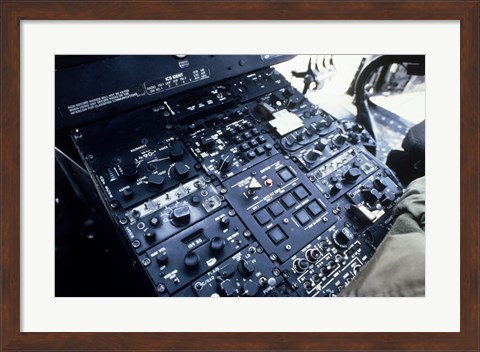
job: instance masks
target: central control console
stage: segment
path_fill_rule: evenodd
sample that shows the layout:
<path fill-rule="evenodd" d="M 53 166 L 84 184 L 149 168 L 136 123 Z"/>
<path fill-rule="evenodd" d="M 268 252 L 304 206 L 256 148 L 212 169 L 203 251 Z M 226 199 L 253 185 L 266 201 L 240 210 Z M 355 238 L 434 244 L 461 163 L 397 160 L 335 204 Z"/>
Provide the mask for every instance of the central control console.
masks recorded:
<path fill-rule="evenodd" d="M 198 70 L 179 59 L 179 72 L 156 80 L 146 80 L 145 94 L 159 96 L 148 104 L 72 130 L 72 140 L 123 242 L 151 292 L 159 296 L 214 297 L 337 296 L 372 257 L 393 223 L 392 210 L 404 190 L 391 170 L 374 157 L 375 142 L 368 132 L 356 122 L 338 120 L 314 104 L 292 87 L 284 77 L 271 67 L 267 59 L 244 61 L 253 63 L 249 70 L 212 81 L 212 73 L 220 71 L 209 66 L 207 57 Z M 226 62 L 225 70 L 241 63 L 237 56 Z M 191 62 L 202 61 L 196 56 Z"/>

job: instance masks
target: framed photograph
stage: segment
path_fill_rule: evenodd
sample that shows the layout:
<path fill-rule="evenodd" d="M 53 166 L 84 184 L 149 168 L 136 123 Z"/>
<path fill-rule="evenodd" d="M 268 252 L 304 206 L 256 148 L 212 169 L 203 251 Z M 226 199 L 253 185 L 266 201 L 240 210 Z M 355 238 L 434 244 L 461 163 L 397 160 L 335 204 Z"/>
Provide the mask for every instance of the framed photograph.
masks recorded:
<path fill-rule="evenodd" d="M 91 1 L 7 1 L 2 2 L 1 129 L 1 268 L 2 350 L 444 350 L 475 351 L 479 349 L 478 292 L 479 8 L 478 1 L 377 2 L 277 1 L 228 2 L 216 1 Z M 373 256 L 398 215 L 391 217 L 406 184 L 426 173 L 426 207 L 421 216 L 425 275 L 414 267 L 410 256 L 401 254 L 390 274 L 409 272 L 407 280 L 424 276 L 424 288 L 396 294 L 384 286 L 363 294 L 354 277 L 377 270 Z M 394 144 L 408 152 L 404 139 L 408 129 L 424 117 L 422 160 L 387 153 Z M 378 106 L 405 92 L 420 93 L 420 103 L 410 98 L 401 102 L 418 116 L 406 121 Z M 339 110 L 328 88 L 343 71 L 349 71 L 339 91 L 346 92 L 355 111 Z M 130 255 L 125 265 L 117 261 L 115 238 L 97 234 L 114 231 Z M 62 183 L 72 189 L 65 198 Z M 369 296 L 325 298 L 320 296 Z"/>

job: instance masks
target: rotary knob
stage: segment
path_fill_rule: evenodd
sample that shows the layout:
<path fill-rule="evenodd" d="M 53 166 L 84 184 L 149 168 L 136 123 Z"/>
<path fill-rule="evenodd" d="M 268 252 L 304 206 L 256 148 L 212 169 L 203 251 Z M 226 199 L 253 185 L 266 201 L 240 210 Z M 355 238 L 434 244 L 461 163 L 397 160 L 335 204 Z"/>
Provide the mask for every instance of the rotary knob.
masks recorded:
<path fill-rule="evenodd" d="M 258 284 L 251 280 L 249 280 L 243 285 L 242 290 L 242 294 L 245 296 L 252 297 L 256 295 L 259 287 Z"/>
<path fill-rule="evenodd" d="M 228 152 L 229 153 L 224 154 L 221 156 L 219 161 L 218 162 L 218 170 L 221 172 L 225 172 L 231 169 L 233 161 L 234 158 L 232 153 Z"/>
<path fill-rule="evenodd" d="M 223 217 L 220 221 L 220 227 L 223 231 L 224 230 L 228 228 L 230 223 L 230 219 L 227 217 Z"/>
<path fill-rule="evenodd" d="M 156 259 L 159 265 L 161 266 L 167 263 L 168 259 L 168 256 L 166 251 L 162 251 L 157 254 Z"/>
<path fill-rule="evenodd" d="M 362 192 L 362 194 L 367 202 L 370 204 L 372 204 L 379 200 L 381 196 L 381 192 L 380 194 L 376 189 L 372 189 L 367 191 Z"/>
<path fill-rule="evenodd" d="M 131 181 L 136 179 L 138 174 L 138 171 L 135 165 L 131 164 L 130 164 L 123 166 L 123 176 L 125 179 L 126 180 Z"/>
<path fill-rule="evenodd" d="M 249 276 L 253 274 L 255 270 L 255 266 L 254 266 L 253 262 L 245 259 L 242 259 L 238 264 L 237 268 L 241 275 L 242 274 L 244 276 Z"/>
<path fill-rule="evenodd" d="M 173 175 L 176 179 L 181 180 L 185 180 L 187 177 L 188 179 L 189 172 L 189 168 L 184 163 L 180 162 L 179 162 L 175 164 L 173 168 Z"/>
<path fill-rule="evenodd" d="M 328 141 L 327 139 L 323 138 L 321 138 L 315 145 L 315 149 L 319 151 L 323 151 L 327 146 L 329 142 Z"/>
<path fill-rule="evenodd" d="M 235 284 L 230 280 L 228 279 L 221 282 L 220 287 L 222 291 L 225 296 L 230 297 L 234 295 L 236 291 Z"/>
<path fill-rule="evenodd" d="M 388 186 L 388 184 L 385 178 L 381 177 L 383 178 L 378 178 L 373 181 L 373 185 L 377 190 L 382 191 Z"/>
<path fill-rule="evenodd" d="M 153 241 L 155 239 L 156 235 L 154 231 L 149 231 L 144 234 L 145 240 L 146 238 L 147 242 L 149 242 Z"/>
<path fill-rule="evenodd" d="M 303 259 L 298 258 L 293 262 L 293 266 L 296 272 L 299 273 L 305 272 L 308 269 L 309 265 L 308 261 L 306 259 L 302 258 Z"/>
<path fill-rule="evenodd" d="M 148 185 L 153 188 L 156 189 L 160 189 L 163 187 L 164 183 L 164 177 L 160 175 L 154 174 L 148 176 Z"/>
<path fill-rule="evenodd" d="M 129 188 L 125 189 L 122 193 L 124 199 L 127 200 L 131 200 L 133 198 L 134 194 L 133 190 Z"/>
<path fill-rule="evenodd" d="M 185 266 L 189 268 L 195 268 L 200 262 L 200 258 L 198 254 L 193 252 L 190 252 L 185 256 L 184 261 Z"/>
<path fill-rule="evenodd" d="M 308 163 L 314 163 L 318 158 L 320 156 L 317 151 L 313 150 L 309 150 L 304 156 L 304 160 Z"/>
<path fill-rule="evenodd" d="M 170 150 L 169 155 L 171 160 L 174 161 L 181 161 L 184 155 L 184 151 L 182 147 L 180 145 L 176 144 Z"/>
<path fill-rule="evenodd" d="M 332 140 L 333 144 L 338 147 L 340 147 L 348 140 L 348 136 L 344 134 L 337 134 Z"/>
<path fill-rule="evenodd" d="M 305 130 L 303 129 L 301 130 L 296 133 L 295 137 L 297 141 L 301 141 L 305 139 Z"/>
<path fill-rule="evenodd" d="M 345 172 L 344 176 L 347 181 L 350 182 L 354 182 L 361 174 L 361 172 L 359 168 L 354 168 L 356 167 L 352 168 L 351 168 Z"/>
<path fill-rule="evenodd" d="M 331 194 L 335 194 L 338 193 L 341 189 L 342 191 L 343 185 L 339 182 L 338 182 L 334 184 L 330 191 Z"/>
<path fill-rule="evenodd" d="M 210 249 L 215 252 L 221 252 L 224 248 L 226 243 L 224 239 L 221 237 L 216 236 L 211 239 L 210 245 Z"/>
<path fill-rule="evenodd" d="M 189 223 L 190 219 L 190 210 L 188 205 L 183 205 L 173 209 L 171 216 L 172 223 L 174 226 L 181 227 L 185 226 Z"/>

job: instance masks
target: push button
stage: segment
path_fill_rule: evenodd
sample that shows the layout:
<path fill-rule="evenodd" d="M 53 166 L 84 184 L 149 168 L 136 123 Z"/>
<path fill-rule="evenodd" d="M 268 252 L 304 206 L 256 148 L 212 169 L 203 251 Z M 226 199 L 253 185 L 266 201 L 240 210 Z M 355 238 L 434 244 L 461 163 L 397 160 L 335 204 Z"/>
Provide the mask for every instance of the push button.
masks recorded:
<path fill-rule="evenodd" d="M 323 209 L 320 204 L 316 201 L 314 201 L 307 205 L 307 209 L 313 217 L 315 217 L 319 215 L 323 210 Z"/>
<path fill-rule="evenodd" d="M 277 202 L 274 203 L 268 207 L 269 210 L 274 217 L 278 217 L 279 215 L 283 213 L 284 210 L 282 206 Z"/>
<path fill-rule="evenodd" d="M 298 186 L 297 188 L 293 190 L 293 193 L 297 199 L 301 201 L 302 200 L 306 198 L 309 194 L 307 190 L 302 186 Z"/>
<path fill-rule="evenodd" d="M 278 172 L 279 177 L 285 182 L 287 182 L 293 178 L 294 176 L 290 170 L 286 167 Z"/>
<path fill-rule="evenodd" d="M 277 244 L 281 242 L 287 238 L 287 237 L 283 231 L 282 229 L 277 226 L 270 231 L 268 233 L 269 238 L 273 241 L 273 243 Z"/>
<path fill-rule="evenodd" d="M 271 221 L 271 217 L 270 216 L 265 209 L 262 209 L 254 215 L 254 216 L 258 223 L 262 226 L 266 224 Z"/>
<path fill-rule="evenodd" d="M 288 195 L 283 196 L 281 200 L 285 207 L 289 208 L 295 205 L 296 204 L 296 200 L 294 198 L 291 194 L 286 194 Z"/>
<path fill-rule="evenodd" d="M 301 210 L 295 214 L 295 217 L 297 220 L 302 226 L 306 224 L 310 221 L 310 218 L 305 210 L 301 209 L 303 210 Z"/>

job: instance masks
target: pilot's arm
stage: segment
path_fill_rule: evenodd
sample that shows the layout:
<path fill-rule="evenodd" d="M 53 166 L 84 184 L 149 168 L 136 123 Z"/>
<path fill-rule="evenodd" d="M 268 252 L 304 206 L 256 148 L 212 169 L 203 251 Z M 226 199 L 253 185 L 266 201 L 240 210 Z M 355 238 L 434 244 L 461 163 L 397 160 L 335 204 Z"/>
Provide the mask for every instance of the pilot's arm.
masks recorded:
<path fill-rule="evenodd" d="M 376 254 L 364 267 L 350 284 L 341 292 L 340 296 L 425 296 L 425 176 L 411 182 L 394 210 L 395 221 L 392 228 L 378 248 Z"/>

